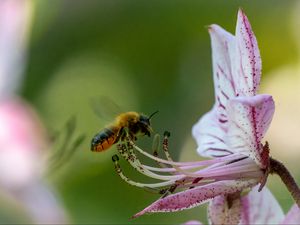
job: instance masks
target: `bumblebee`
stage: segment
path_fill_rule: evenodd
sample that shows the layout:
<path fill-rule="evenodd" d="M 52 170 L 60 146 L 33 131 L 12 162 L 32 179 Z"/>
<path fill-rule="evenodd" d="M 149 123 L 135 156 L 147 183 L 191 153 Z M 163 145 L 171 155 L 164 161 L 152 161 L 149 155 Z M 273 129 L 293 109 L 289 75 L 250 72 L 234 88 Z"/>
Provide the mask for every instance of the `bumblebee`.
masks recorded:
<path fill-rule="evenodd" d="M 106 150 L 110 148 L 114 144 L 120 141 L 124 141 L 128 134 L 132 140 L 137 140 L 137 136 L 144 135 L 150 136 L 152 129 L 150 124 L 150 120 L 152 116 L 156 114 L 158 111 L 152 113 L 149 117 L 145 115 L 132 111 L 130 112 L 122 113 L 117 116 L 113 124 L 108 126 L 101 131 L 95 135 L 91 142 L 91 150 L 97 152 L 101 152 Z"/>

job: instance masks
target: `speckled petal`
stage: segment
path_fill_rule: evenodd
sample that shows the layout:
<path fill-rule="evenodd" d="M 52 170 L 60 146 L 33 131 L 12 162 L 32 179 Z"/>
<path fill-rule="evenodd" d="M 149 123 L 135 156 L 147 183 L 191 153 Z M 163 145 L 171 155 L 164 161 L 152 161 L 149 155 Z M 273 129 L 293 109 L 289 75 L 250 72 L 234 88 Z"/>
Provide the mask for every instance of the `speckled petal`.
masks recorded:
<path fill-rule="evenodd" d="M 210 224 L 228 224 L 235 225 L 239 224 L 240 220 L 241 212 L 241 202 L 240 195 L 238 194 L 235 199 L 231 199 L 224 195 L 218 196 L 211 200 L 209 204 L 208 211 L 208 217 Z"/>
<path fill-rule="evenodd" d="M 228 148 L 224 141 L 225 132 L 228 121 L 226 108 L 227 102 L 230 98 L 235 97 L 235 89 L 232 77 L 230 55 L 234 46 L 235 38 L 234 36 L 217 25 L 212 25 L 208 28 L 211 39 L 213 68 L 216 104 L 209 113 L 205 114 L 193 128 L 192 132 L 197 142 L 198 146 L 197 150 L 200 155 L 206 157 L 219 157 L 228 155 L 233 153 Z"/>
<path fill-rule="evenodd" d="M 261 59 L 257 41 L 247 17 L 242 10 L 239 10 L 238 15 L 235 37 L 236 37 L 236 53 L 231 55 L 234 57 L 231 59 L 232 63 L 232 67 L 233 75 L 235 82 L 236 86 L 236 90 L 239 96 L 253 96 L 256 94 L 259 87 L 261 72 L 262 65 L 261 64 Z"/>
<path fill-rule="evenodd" d="M 284 225 L 289 224 L 300 224 L 300 211 L 299 207 L 295 204 L 294 204 L 289 211 L 282 222 L 280 224 Z"/>
<path fill-rule="evenodd" d="M 229 101 L 228 108 L 230 126 L 228 128 L 228 133 L 226 142 L 232 151 L 248 156 L 254 160 L 260 166 L 264 168 L 266 163 L 261 157 L 262 150 L 262 146 L 261 141 L 265 134 L 269 126 L 272 119 L 275 108 L 274 103 L 272 96 L 268 95 L 258 95 L 251 97 L 238 97 Z"/>
<path fill-rule="evenodd" d="M 217 120 L 221 127 L 226 126 L 227 120 L 228 122 L 226 109 L 227 101 L 231 98 L 235 97 L 235 84 L 232 77 L 231 61 L 232 55 L 235 49 L 235 37 L 224 29 L 217 25 L 212 25 L 209 27 L 209 31 L 211 39 L 212 52 L 213 74 L 215 91 L 216 105 L 215 109 L 216 109 L 218 119 Z"/>
<path fill-rule="evenodd" d="M 228 147 L 225 142 L 225 129 L 221 128 L 218 121 L 217 114 L 217 105 L 211 111 L 207 113 L 200 119 L 198 123 L 193 126 L 192 133 L 196 141 L 198 146 L 197 150 L 200 155 L 204 157 L 220 157 L 228 155 L 233 153 Z"/>
<path fill-rule="evenodd" d="M 135 218 L 140 216 L 146 213 L 163 212 L 173 212 L 187 209 L 195 207 L 206 202 L 210 199 L 222 194 L 229 194 L 237 192 L 243 190 L 244 188 L 251 187 L 259 182 L 255 179 L 250 180 L 232 180 L 220 181 L 198 187 L 167 196 L 158 200 L 140 212 L 132 217 Z"/>
<path fill-rule="evenodd" d="M 255 186 L 249 194 L 242 198 L 242 206 L 241 225 L 258 224 L 278 224 L 284 219 L 284 214 L 280 206 L 270 191 L 265 186 L 261 192 L 258 191 L 259 186 Z"/>

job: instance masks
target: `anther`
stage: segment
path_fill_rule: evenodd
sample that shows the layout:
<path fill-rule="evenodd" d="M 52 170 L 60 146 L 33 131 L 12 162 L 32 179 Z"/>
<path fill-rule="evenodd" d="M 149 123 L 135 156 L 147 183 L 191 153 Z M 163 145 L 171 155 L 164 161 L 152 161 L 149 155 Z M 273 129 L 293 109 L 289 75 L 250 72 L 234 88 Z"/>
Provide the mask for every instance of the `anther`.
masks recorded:
<path fill-rule="evenodd" d="M 169 131 L 165 131 L 164 133 L 164 137 L 170 137 L 170 135 L 171 135 Z"/>
<path fill-rule="evenodd" d="M 117 156 L 116 154 L 112 156 L 112 161 L 115 162 L 119 161 L 119 159 L 118 154 Z"/>
<path fill-rule="evenodd" d="M 117 174 L 121 175 L 119 174 L 122 173 L 122 170 L 118 162 L 119 161 L 119 157 L 117 155 L 113 155 L 112 158 L 113 163 L 114 161 L 115 167 L 115 172 L 116 170 Z"/>

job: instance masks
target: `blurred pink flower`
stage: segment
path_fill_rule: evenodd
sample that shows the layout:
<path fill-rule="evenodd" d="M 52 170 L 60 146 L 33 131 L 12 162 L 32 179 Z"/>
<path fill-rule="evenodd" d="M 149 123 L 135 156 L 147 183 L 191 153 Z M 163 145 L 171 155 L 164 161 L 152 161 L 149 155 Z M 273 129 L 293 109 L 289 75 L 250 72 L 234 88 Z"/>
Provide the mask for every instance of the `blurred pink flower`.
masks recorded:
<path fill-rule="evenodd" d="M 23 69 L 24 69 L 25 53 L 29 30 L 33 13 L 33 5 L 31 0 L 2 0 L 0 3 L 0 72 L 0 99 L 14 95 L 21 82 Z"/>
<path fill-rule="evenodd" d="M 198 151 L 200 155 L 215 158 L 211 160 L 196 162 L 182 162 L 164 161 L 156 157 L 156 161 L 170 165 L 175 168 L 163 168 L 159 169 L 141 165 L 142 169 L 137 169 L 148 176 L 167 181 L 150 185 L 136 184 L 143 187 L 154 188 L 170 185 L 169 192 L 182 188 L 187 189 L 174 194 L 164 196 L 134 216 L 138 217 L 146 213 L 177 211 L 197 206 L 215 197 L 238 193 L 246 188 L 250 188 L 261 182 L 263 187 L 266 178 L 265 174 L 269 165 L 269 152 L 268 145 L 263 146 L 261 142 L 271 122 L 275 107 L 272 96 L 264 94 L 257 94 L 261 75 L 261 60 L 257 42 L 248 20 L 243 11 L 239 9 L 235 37 L 217 25 L 211 25 L 209 29 L 212 45 L 214 79 L 216 102 L 212 110 L 203 116 L 193 128 L 193 134 L 198 144 Z M 174 172 L 169 176 L 154 174 L 149 170 L 163 172 Z M 202 170 L 198 168 L 202 166 L 208 166 Z M 190 169 L 196 169 L 196 172 L 189 172 Z"/>
<path fill-rule="evenodd" d="M 33 5 L 32 0 L 1 0 L 0 3 L 0 177 L 1 197 L 16 204 L 36 223 L 62 223 L 66 222 L 66 218 L 62 209 L 53 193 L 42 179 L 43 171 L 47 168 L 46 163 L 47 149 L 49 149 L 49 143 L 46 137 L 46 133 L 41 122 L 32 108 L 19 98 L 15 96 L 16 89 L 21 84 L 22 78 L 22 73 L 25 59 L 24 56 L 26 46 L 27 34 L 30 28 Z"/>
<path fill-rule="evenodd" d="M 15 98 L 0 102 L 0 172 L 0 181 L 1 185 L 6 187 L 9 190 L 26 185 L 37 177 L 41 175 L 45 161 L 43 158 L 44 152 L 47 147 L 45 132 L 35 112 L 27 104 Z"/>

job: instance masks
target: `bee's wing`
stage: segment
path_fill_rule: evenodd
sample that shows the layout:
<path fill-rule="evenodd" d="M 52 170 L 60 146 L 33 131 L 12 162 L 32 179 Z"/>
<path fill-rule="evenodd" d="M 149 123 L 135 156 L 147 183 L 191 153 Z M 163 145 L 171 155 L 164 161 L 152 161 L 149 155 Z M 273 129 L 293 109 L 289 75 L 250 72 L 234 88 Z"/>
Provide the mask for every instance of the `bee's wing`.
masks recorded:
<path fill-rule="evenodd" d="M 121 107 L 117 104 L 116 104 L 114 100 L 107 96 L 98 96 L 96 97 L 92 97 L 90 100 L 90 104 L 93 110 L 98 117 L 107 121 L 113 121 L 116 116 L 125 111 L 122 111 L 122 107 Z"/>

